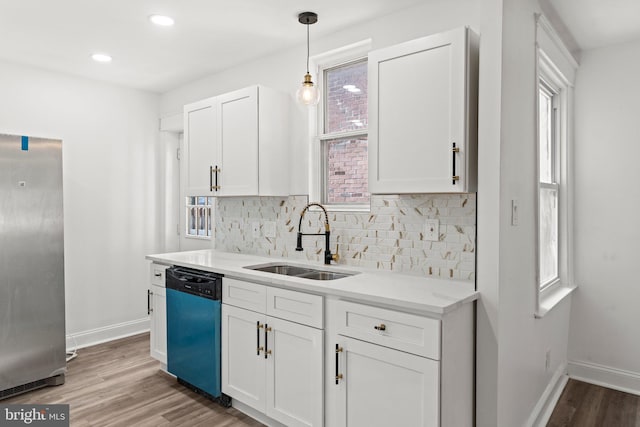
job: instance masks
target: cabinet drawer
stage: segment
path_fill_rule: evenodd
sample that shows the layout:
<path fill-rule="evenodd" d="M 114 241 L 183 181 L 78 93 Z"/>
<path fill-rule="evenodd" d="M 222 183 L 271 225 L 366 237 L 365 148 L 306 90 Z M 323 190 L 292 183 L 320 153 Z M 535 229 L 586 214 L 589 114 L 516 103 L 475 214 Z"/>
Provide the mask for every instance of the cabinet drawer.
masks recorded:
<path fill-rule="evenodd" d="M 267 290 L 267 304 L 266 311 L 267 315 L 291 321 L 321 329 L 323 328 L 323 297 L 284 289 L 268 287 Z"/>
<path fill-rule="evenodd" d="M 400 312 L 350 302 L 338 301 L 336 308 L 336 325 L 338 334 L 363 340 L 440 361 L 441 322 L 438 320 Z"/>
<path fill-rule="evenodd" d="M 166 269 L 170 266 L 155 263 L 151 263 L 150 268 L 150 283 L 158 286 L 165 287 L 165 277 Z"/>
<path fill-rule="evenodd" d="M 266 308 L 266 286 L 253 283 L 224 277 L 222 287 L 223 294 L 222 299 L 223 303 L 258 312 L 264 313 Z"/>

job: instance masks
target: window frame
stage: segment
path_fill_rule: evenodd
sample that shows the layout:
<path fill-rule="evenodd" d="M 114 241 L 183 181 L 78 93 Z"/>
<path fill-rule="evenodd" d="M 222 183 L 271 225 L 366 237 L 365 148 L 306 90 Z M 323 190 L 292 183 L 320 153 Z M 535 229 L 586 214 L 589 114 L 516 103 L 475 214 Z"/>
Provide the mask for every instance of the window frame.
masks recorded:
<path fill-rule="evenodd" d="M 215 207 L 216 201 L 214 196 L 187 196 L 184 198 L 185 220 L 184 237 L 189 239 L 206 240 L 212 240 L 215 236 Z M 199 229 L 197 223 L 200 218 L 200 214 L 196 214 L 196 229 L 195 227 L 196 234 L 191 234 L 189 226 L 190 214 L 190 210 L 191 208 L 204 209 L 205 215 L 205 230 L 211 233 L 203 235 L 197 234 Z M 206 203 L 201 205 L 197 203 L 199 198 L 205 198 Z M 189 203 L 189 199 L 195 198 L 196 202 L 195 204 Z"/>
<path fill-rule="evenodd" d="M 535 142 L 536 146 L 535 165 L 535 197 L 534 201 L 536 244 L 536 275 L 535 280 L 536 292 L 534 317 L 542 318 L 576 288 L 573 271 L 573 239 L 572 235 L 573 201 L 572 181 L 573 155 L 573 90 L 575 75 L 578 65 L 549 22 L 543 15 L 536 14 L 536 56 L 535 89 Z M 539 239 L 540 221 L 540 181 L 539 112 L 539 90 L 541 80 L 555 92 L 555 101 L 557 109 L 555 126 L 556 160 L 555 168 L 558 196 L 558 277 L 544 284 L 540 284 L 540 243 Z"/>
<path fill-rule="evenodd" d="M 363 61 L 368 61 L 368 55 L 372 45 L 370 38 L 323 54 L 314 56 L 311 61 L 317 77 L 317 83 L 321 90 L 321 102 L 316 111 L 309 111 L 309 134 L 310 138 L 309 157 L 309 195 L 310 201 L 316 201 L 323 204 L 328 211 L 355 212 L 370 212 L 370 204 L 330 204 L 324 203 L 326 199 L 326 190 L 325 179 L 326 175 L 325 146 L 324 141 L 351 137 L 368 136 L 368 127 L 351 131 L 328 133 L 324 132 L 325 107 L 326 85 L 324 74 L 326 70 Z"/>
<path fill-rule="evenodd" d="M 541 161 L 540 156 L 540 134 L 537 135 L 538 155 L 537 179 L 538 183 L 538 209 L 537 214 L 538 220 L 537 224 L 538 238 L 538 285 L 542 293 L 549 287 L 558 286 L 561 281 L 561 249 L 562 245 L 560 219 L 565 207 L 561 202 L 561 198 L 564 192 L 561 188 L 560 178 L 561 174 L 561 154 L 560 149 L 562 138 L 561 114 L 563 113 L 562 90 L 550 77 L 544 69 L 539 75 L 538 86 L 538 101 L 540 91 L 544 91 L 551 101 L 550 128 L 550 148 L 551 158 L 549 182 L 540 178 Z M 542 282 L 540 271 L 540 253 L 543 246 L 540 237 L 540 207 L 541 193 L 543 189 L 556 191 L 557 216 L 556 221 L 556 234 L 558 238 L 556 250 L 556 274 L 552 279 Z M 538 131 L 540 128 L 539 103 L 538 105 Z"/>

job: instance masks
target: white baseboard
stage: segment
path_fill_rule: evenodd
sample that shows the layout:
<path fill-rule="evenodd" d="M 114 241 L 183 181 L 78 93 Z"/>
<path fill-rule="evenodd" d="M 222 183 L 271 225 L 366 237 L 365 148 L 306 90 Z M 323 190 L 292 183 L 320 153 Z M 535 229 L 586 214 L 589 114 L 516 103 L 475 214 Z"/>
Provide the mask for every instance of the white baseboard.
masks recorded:
<path fill-rule="evenodd" d="M 566 364 L 561 364 L 554 373 L 550 381 L 533 410 L 525 426 L 538 427 L 545 427 L 547 424 L 568 380 Z"/>
<path fill-rule="evenodd" d="M 640 395 L 640 373 L 628 371 L 588 362 L 578 361 L 569 361 L 568 366 L 569 377 L 578 380 L 637 395 Z"/>
<path fill-rule="evenodd" d="M 77 349 L 87 347 L 117 339 L 126 337 L 149 331 L 150 327 L 149 319 L 146 317 L 144 318 L 135 320 L 107 326 L 90 330 L 67 335 L 67 350 L 71 351 L 75 348 Z"/>

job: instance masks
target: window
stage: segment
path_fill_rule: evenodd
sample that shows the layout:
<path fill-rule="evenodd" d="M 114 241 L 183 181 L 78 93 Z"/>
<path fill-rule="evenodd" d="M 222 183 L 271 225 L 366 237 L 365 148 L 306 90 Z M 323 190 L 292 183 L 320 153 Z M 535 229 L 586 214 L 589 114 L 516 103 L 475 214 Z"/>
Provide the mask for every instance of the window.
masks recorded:
<path fill-rule="evenodd" d="M 186 237 L 212 238 L 213 218 L 212 213 L 213 197 L 186 197 Z"/>
<path fill-rule="evenodd" d="M 318 75 L 322 90 L 321 104 L 318 111 L 317 134 L 312 151 L 312 163 L 311 168 L 315 175 L 311 185 L 311 199 L 321 203 L 331 210 L 368 210 L 370 203 L 368 187 L 368 76 L 366 54 L 370 47 L 370 40 L 325 55 L 319 58 Z"/>
<path fill-rule="evenodd" d="M 559 133 L 559 90 L 541 79 L 539 83 L 538 158 L 539 174 L 538 193 L 538 211 L 539 267 L 539 284 L 542 289 L 553 284 L 559 280 L 559 242 L 558 238 L 559 214 L 559 196 L 560 186 L 558 182 L 559 175 L 559 152 L 558 147 Z"/>
<path fill-rule="evenodd" d="M 575 288 L 572 271 L 571 223 L 572 219 L 571 176 L 572 136 L 571 132 L 573 83 L 577 64 L 549 23 L 543 16 L 538 15 L 536 28 L 537 54 L 537 91 L 536 95 L 537 109 L 537 206 L 538 264 L 537 297 L 535 317 L 542 317 L 565 297 Z"/>

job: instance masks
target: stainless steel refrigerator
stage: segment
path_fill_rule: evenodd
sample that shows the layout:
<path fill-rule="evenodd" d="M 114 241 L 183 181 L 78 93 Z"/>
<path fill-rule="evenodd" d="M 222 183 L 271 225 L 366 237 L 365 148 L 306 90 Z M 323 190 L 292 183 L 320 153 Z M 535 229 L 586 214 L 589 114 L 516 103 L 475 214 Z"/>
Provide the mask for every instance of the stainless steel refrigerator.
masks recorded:
<path fill-rule="evenodd" d="M 0 399 L 48 385 L 63 384 L 66 371 L 64 284 L 63 205 L 61 141 L 55 140 L 0 134 Z"/>

